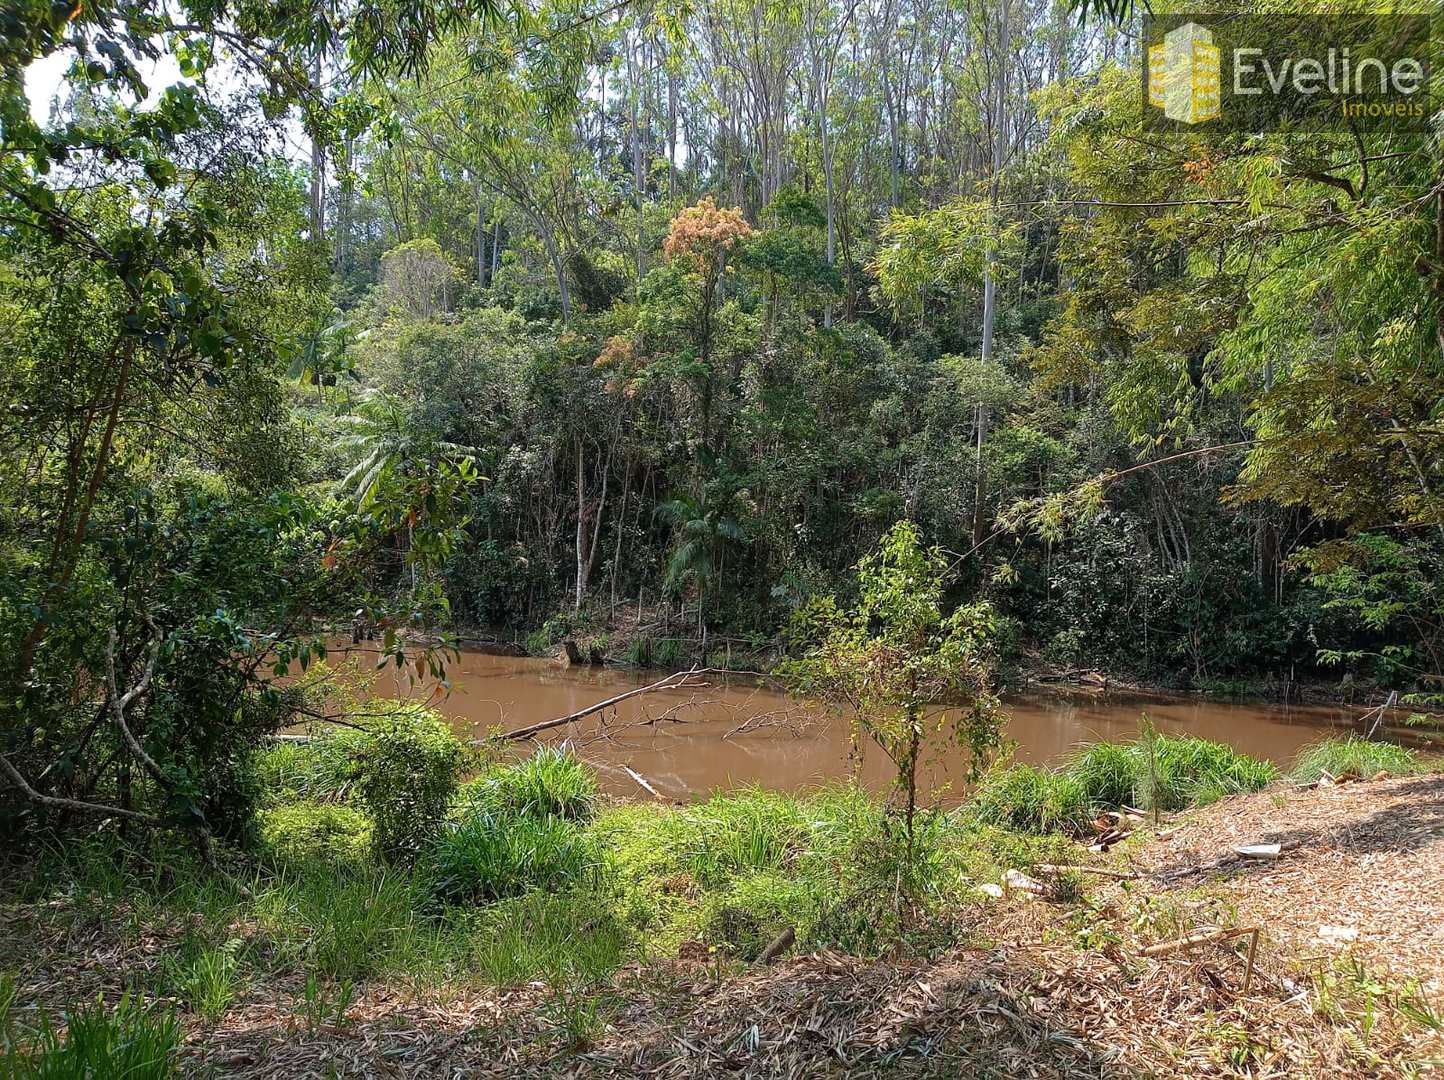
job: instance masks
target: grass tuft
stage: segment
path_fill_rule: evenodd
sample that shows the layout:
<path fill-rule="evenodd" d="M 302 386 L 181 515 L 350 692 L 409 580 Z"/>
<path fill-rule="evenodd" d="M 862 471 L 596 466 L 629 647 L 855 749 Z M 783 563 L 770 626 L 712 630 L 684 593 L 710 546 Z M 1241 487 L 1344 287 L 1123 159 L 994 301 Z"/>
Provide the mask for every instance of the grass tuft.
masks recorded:
<path fill-rule="evenodd" d="M 181 1028 L 173 1015 L 152 1009 L 127 993 L 111 1011 L 101 1002 L 65 1012 L 63 1034 L 44 1016 L 32 1040 L 10 1043 L 0 1050 L 0 1075 L 15 1080 L 66 1080 L 112 1078 L 131 1080 L 168 1080 L 178 1074 L 176 1054 L 181 1038 Z"/>
<path fill-rule="evenodd" d="M 464 785 L 460 800 L 462 804 L 481 808 L 496 814 L 551 816 L 574 821 L 588 821 L 595 815 L 596 783 L 592 771 L 571 755 L 551 747 L 544 747 L 528 759 L 517 764 L 496 768 L 486 775 Z"/>
<path fill-rule="evenodd" d="M 1312 782 L 1318 780 L 1325 771 L 1334 776 L 1350 773 L 1367 779 L 1383 771 L 1393 775 L 1410 775 L 1420 772 L 1424 766 L 1416 752 L 1394 744 L 1370 740 L 1352 734 L 1342 738 L 1328 738 L 1305 747 L 1296 758 L 1289 777 L 1298 782 Z"/>
<path fill-rule="evenodd" d="M 482 903 L 521 895 L 533 889 L 554 889 L 580 884 L 594 879 L 600 867 L 600 857 L 593 839 L 573 822 L 558 817 L 494 812 L 474 808 L 454 827 L 441 834 L 422 862 L 421 873 L 433 896 L 447 903 Z"/>
<path fill-rule="evenodd" d="M 1002 828 L 1042 834 L 1060 831 L 1078 832 L 1093 816 L 1087 791 L 1078 777 L 1070 771 L 1056 770 L 1023 764 L 992 769 L 984 777 L 970 803 L 970 808 L 980 822 Z"/>

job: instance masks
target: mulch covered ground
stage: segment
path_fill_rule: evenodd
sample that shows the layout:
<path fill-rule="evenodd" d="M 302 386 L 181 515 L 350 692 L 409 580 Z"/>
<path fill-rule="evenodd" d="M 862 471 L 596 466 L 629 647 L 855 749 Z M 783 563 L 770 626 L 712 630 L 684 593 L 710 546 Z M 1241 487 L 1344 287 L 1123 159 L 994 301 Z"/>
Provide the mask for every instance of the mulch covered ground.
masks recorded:
<path fill-rule="evenodd" d="M 1240 919 L 1261 924 L 1270 937 L 1289 944 L 1302 955 L 1325 955 L 1349 949 L 1373 968 L 1420 981 L 1422 992 L 1444 1007 L 1444 776 L 1431 775 L 1350 783 L 1306 789 L 1281 788 L 1231 799 L 1193 815 L 1183 829 L 1139 847 L 1133 860 L 1136 867 L 1158 874 L 1157 885 L 1175 890 L 1213 882 L 1238 904 Z M 1240 846 L 1276 843 L 1283 849 L 1277 860 L 1233 859 L 1218 867 L 1210 865 Z"/>

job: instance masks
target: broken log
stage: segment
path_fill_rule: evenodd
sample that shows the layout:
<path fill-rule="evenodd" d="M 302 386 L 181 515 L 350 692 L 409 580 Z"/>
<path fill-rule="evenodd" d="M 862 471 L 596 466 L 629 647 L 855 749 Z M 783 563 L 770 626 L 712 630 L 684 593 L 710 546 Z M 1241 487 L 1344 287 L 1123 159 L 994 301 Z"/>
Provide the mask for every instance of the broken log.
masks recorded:
<path fill-rule="evenodd" d="M 794 928 L 788 927 L 770 942 L 759 956 L 756 962 L 756 966 L 764 966 L 770 964 L 778 958 L 794 944 L 796 935 Z"/>

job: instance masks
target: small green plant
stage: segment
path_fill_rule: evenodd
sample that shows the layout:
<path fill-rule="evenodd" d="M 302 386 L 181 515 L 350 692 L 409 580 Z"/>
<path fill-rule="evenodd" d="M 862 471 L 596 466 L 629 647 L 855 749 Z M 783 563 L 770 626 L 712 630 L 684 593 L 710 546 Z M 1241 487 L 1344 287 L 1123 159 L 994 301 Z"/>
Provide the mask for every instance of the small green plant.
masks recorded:
<path fill-rule="evenodd" d="M 464 786 L 461 802 L 500 814 L 523 814 L 542 817 L 551 816 L 576 821 L 588 821 L 595 811 L 596 785 L 592 771 L 571 755 L 551 747 L 543 747 L 527 760 L 514 765 L 502 767 Z"/>
<path fill-rule="evenodd" d="M 196 943 L 182 950 L 179 958 L 168 961 L 168 981 L 175 995 L 206 1022 L 214 1022 L 222 1016 L 235 999 L 240 977 L 240 966 L 237 953 L 243 943 L 238 939 L 232 939 L 218 946 Z"/>
<path fill-rule="evenodd" d="M 1139 769 L 1136 786 L 1139 805 L 1152 811 L 1155 827 L 1159 822 L 1162 808 L 1160 795 L 1161 781 L 1159 754 L 1159 736 L 1156 728 L 1146 712 L 1141 715 L 1138 745 Z"/>
<path fill-rule="evenodd" d="M 432 711 L 408 706 L 378 720 L 355 750 L 359 778 L 358 791 L 373 817 L 373 844 L 381 859 L 405 865 L 415 860 L 439 831 L 452 801 L 465 760 L 464 748 L 443 720 Z"/>
<path fill-rule="evenodd" d="M 314 1035 L 325 1025 L 330 1024 L 340 1028 L 345 1025 L 347 1011 L 356 998 L 354 982 L 348 977 L 340 979 L 333 996 L 332 986 L 312 972 L 308 972 L 304 983 L 301 1005 L 301 1014 L 308 1034 Z"/>
<path fill-rule="evenodd" d="M 0 1075 L 10 1080 L 101 1080 L 106 1077 L 129 1080 L 168 1080 L 178 1074 L 176 1054 L 181 1038 L 181 1029 L 173 1015 L 147 1007 L 138 999 L 126 993 L 111 1010 L 102 1001 L 66 1012 L 61 1033 L 44 1014 L 35 1033 L 23 1046 L 18 1040 L 0 1048 Z"/>
<path fill-rule="evenodd" d="M 626 654 L 627 663 L 640 667 L 652 667 L 656 665 L 653 654 L 653 642 L 651 638 L 645 635 L 640 635 L 631 639 L 628 644 Z"/>
<path fill-rule="evenodd" d="M 495 814 L 483 809 L 471 809 L 456 826 L 442 834 L 431 847 L 420 870 L 434 897 L 449 903 L 476 903 L 516 896 L 533 889 L 553 889 L 592 881 L 600 867 L 600 856 L 594 841 L 574 823 L 559 817 L 506 813 Z"/>
<path fill-rule="evenodd" d="M 964 749 L 974 774 L 982 768 L 1000 740 L 999 703 L 991 687 L 992 667 L 986 650 L 993 625 L 992 609 L 984 602 L 960 607 L 947 616 L 943 612 L 944 578 L 948 562 L 939 549 L 923 547 L 915 524 L 900 520 L 888 531 L 875 551 L 857 563 L 858 606 L 843 612 L 831 598 L 806 605 L 796 615 L 792 635 L 806 647 L 802 657 L 779 666 L 795 691 L 818 697 L 848 712 L 856 729 L 878 746 L 894 764 L 897 788 L 902 796 L 905 846 L 910 859 L 915 840 L 914 822 L 917 805 L 917 773 L 925 738 L 932 732 L 941 733 Z"/>
<path fill-rule="evenodd" d="M 1366 778 L 1384 772 L 1394 775 L 1409 775 L 1419 772 L 1423 766 L 1417 753 L 1405 747 L 1350 735 L 1342 738 L 1329 738 L 1305 747 L 1296 758 L 1289 776 L 1297 782 L 1315 782 L 1326 772 L 1333 776 L 1340 776 L 1347 773 Z"/>

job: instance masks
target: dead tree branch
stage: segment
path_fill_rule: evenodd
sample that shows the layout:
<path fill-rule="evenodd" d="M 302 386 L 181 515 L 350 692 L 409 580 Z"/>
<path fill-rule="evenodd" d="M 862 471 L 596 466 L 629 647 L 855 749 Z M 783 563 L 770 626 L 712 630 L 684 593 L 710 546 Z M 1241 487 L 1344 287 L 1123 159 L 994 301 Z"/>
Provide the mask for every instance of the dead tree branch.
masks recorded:
<path fill-rule="evenodd" d="M 700 687 L 706 684 L 698 680 L 703 676 L 716 673 L 717 669 L 694 667 L 686 671 L 673 673 L 651 684 L 631 690 L 570 714 L 529 725 L 503 734 L 501 739 L 518 741 L 529 739 L 544 731 L 569 724 L 612 707 L 622 702 L 646 693 L 662 690 Z"/>

